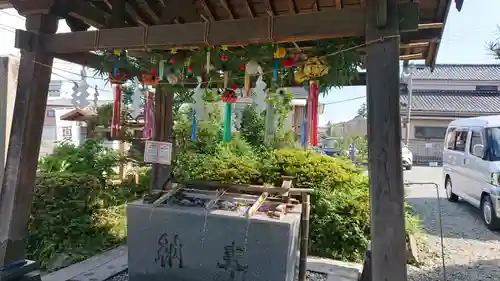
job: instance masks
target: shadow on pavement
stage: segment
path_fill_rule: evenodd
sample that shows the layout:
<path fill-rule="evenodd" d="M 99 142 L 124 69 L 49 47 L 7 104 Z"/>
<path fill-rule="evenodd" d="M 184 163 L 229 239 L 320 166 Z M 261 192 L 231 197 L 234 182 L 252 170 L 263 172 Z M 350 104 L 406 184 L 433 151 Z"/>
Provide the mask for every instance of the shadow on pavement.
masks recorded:
<path fill-rule="evenodd" d="M 440 202 L 441 206 L 441 210 L 443 231 L 443 236 L 446 238 L 467 239 L 483 241 L 500 240 L 500 232 L 495 232 L 487 229 L 483 222 L 480 211 L 466 202 L 460 202 L 454 203 L 448 202 L 445 198 L 441 198 Z M 406 198 L 407 202 L 413 207 L 413 211 L 420 217 L 424 231 L 429 234 L 435 236 L 440 236 L 440 231 L 439 227 L 437 198 Z"/>
<path fill-rule="evenodd" d="M 460 265 L 450 265 L 446 267 L 446 281 L 487 281 L 500 280 L 500 259 L 496 259 L 492 260 L 481 260 L 470 264 Z M 437 267 L 429 271 L 422 270 L 417 272 L 408 272 L 408 280 L 423 281 L 433 281 L 444 280 L 443 277 L 442 267 Z"/>

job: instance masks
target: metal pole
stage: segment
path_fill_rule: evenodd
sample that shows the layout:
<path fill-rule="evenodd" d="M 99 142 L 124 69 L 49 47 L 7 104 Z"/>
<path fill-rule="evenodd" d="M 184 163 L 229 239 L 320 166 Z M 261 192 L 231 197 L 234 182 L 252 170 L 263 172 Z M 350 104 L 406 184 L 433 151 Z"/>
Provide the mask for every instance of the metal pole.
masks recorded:
<path fill-rule="evenodd" d="M 406 140 L 406 144 L 407 146 L 409 141 L 410 135 L 410 124 L 412 105 L 412 76 L 411 69 L 409 69 L 408 74 L 407 86 L 408 90 L 408 99 L 407 108 L 407 112 L 406 131 L 405 129 L 406 135 L 405 134 Z"/>

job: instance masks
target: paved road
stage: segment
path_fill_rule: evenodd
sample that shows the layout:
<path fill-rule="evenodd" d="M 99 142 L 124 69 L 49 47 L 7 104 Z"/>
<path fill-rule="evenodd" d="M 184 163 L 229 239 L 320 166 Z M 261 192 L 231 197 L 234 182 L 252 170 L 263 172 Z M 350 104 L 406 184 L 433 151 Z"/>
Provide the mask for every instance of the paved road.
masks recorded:
<path fill-rule="evenodd" d="M 441 204 L 447 280 L 460 281 L 479 281 L 500 280 L 500 233 L 490 231 L 484 226 L 479 211 L 464 202 L 452 203 L 446 200 L 443 186 L 442 169 L 438 167 L 414 167 L 413 171 L 405 171 L 404 178 L 406 182 L 429 181 L 439 183 L 439 192 L 442 197 Z M 422 248 L 426 257 L 422 269 L 409 268 L 409 280 L 442 280 L 440 240 L 438 223 L 436 187 L 422 185 L 406 187 L 407 200 L 415 209 L 421 217 L 424 229 L 422 237 Z"/>

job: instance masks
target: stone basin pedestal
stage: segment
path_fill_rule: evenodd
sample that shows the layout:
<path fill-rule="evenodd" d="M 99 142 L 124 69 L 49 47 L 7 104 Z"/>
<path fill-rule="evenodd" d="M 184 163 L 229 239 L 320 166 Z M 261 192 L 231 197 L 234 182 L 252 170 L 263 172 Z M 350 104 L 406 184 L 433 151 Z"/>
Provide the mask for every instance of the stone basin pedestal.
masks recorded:
<path fill-rule="evenodd" d="M 133 202 L 127 206 L 128 232 L 128 268 L 130 281 L 290 281 L 294 279 L 297 260 L 301 206 L 297 205 L 279 219 L 270 217 L 264 213 L 258 212 L 248 219 L 241 210 L 229 210 L 213 209 L 207 212 L 203 206 L 183 206 L 176 204 L 166 204 L 155 206 L 140 202 Z M 255 201 L 257 196 L 244 195 L 251 202 Z"/>

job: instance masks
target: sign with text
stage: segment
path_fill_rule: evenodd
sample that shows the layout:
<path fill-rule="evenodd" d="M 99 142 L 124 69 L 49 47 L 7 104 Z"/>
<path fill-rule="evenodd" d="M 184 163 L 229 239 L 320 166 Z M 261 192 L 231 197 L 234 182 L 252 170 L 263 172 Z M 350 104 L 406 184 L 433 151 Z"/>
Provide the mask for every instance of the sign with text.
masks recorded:
<path fill-rule="evenodd" d="M 154 163 L 167 165 L 171 165 L 172 144 L 167 142 L 151 141 L 146 141 L 145 143 L 144 158 L 144 162 L 149 163 Z"/>

